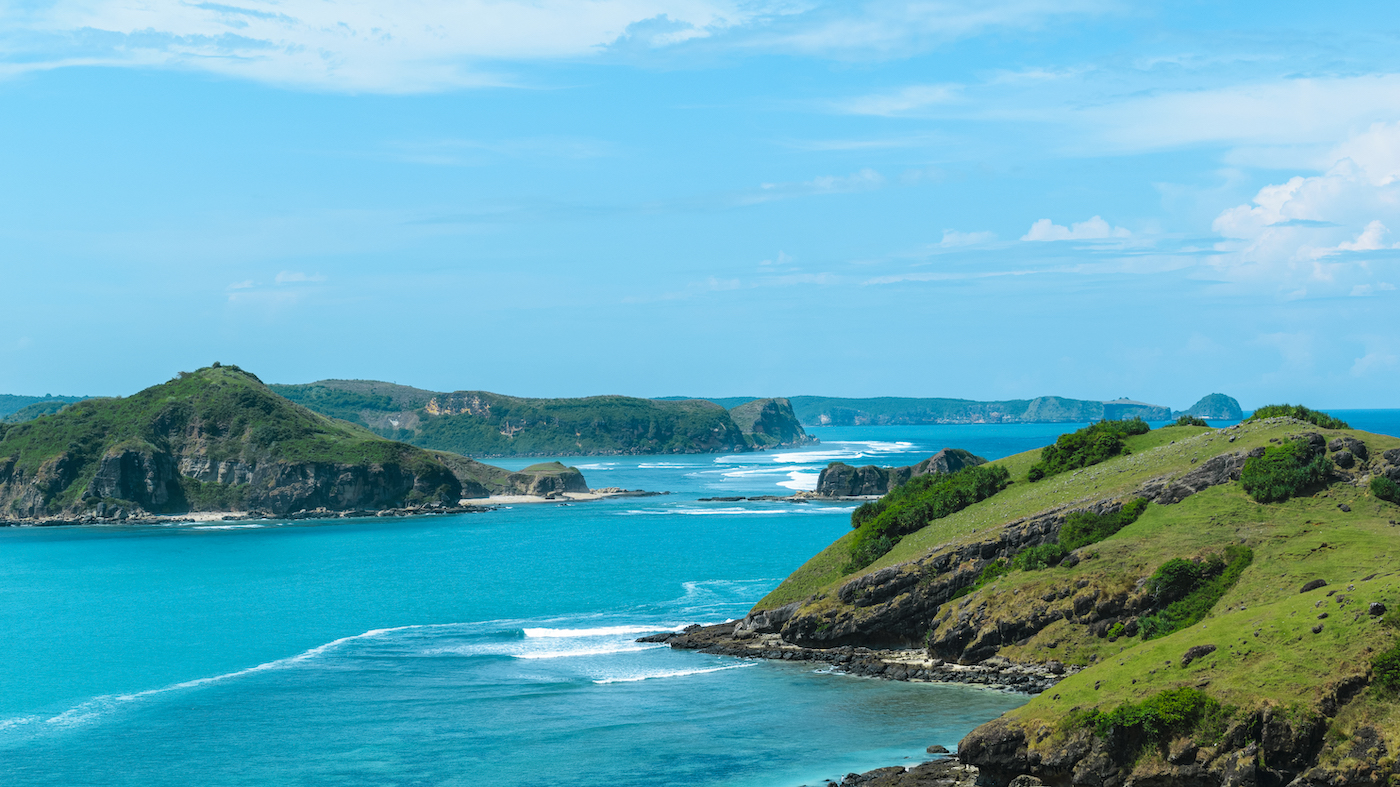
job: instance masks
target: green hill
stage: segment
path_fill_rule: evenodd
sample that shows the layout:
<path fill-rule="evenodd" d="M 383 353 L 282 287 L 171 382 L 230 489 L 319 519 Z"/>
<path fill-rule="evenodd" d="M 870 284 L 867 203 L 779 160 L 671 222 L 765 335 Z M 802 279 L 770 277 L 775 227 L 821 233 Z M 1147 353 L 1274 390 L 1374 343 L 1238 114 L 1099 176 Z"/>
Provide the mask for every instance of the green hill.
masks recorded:
<path fill-rule="evenodd" d="M 81 401 L 91 397 L 73 396 L 59 396 L 47 395 L 43 397 L 6 394 L 0 394 L 0 421 L 7 422 L 18 422 L 42 414 L 55 411 L 63 405 Z M 42 412 L 36 409 L 33 415 L 11 420 L 11 416 L 16 415 L 26 408 L 52 408 Z"/>
<path fill-rule="evenodd" d="M 1109 418 L 1117 419 L 1139 417 L 1149 420 L 1168 420 L 1171 413 L 1170 408 L 1125 400 L 1110 402 L 1080 400 L 1051 396 L 1019 400 L 987 401 L 941 398 L 915 398 L 897 397 L 853 398 L 797 396 L 789 398 L 801 424 L 812 426 L 885 425 L 889 424 L 906 425 L 953 423 L 1006 423 L 1029 422 L 1080 423 Z"/>
<path fill-rule="evenodd" d="M 850 647 L 916 648 L 929 663 L 1065 676 L 1025 706 L 975 730 L 959 747 L 959 758 L 980 768 L 979 783 L 1002 785 L 1025 773 L 1051 784 L 1392 784 L 1400 738 L 1400 507 L 1394 481 L 1400 481 L 1400 439 L 1276 416 L 1222 429 L 1179 425 L 1120 437 L 1122 448 L 1098 462 L 1032 482 L 1027 474 L 1042 458 L 1039 449 L 963 471 L 975 474 L 1002 467 L 1009 485 L 958 498 L 958 473 L 928 482 L 852 519 L 857 527 L 799 568 L 734 628 L 733 648 L 795 646 L 840 654 Z M 875 532 L 887 534 L 873 562 L 853 572 L 853 551 L 867 549 Z"/>
<path fill-rule="evenodd" d="M 426 448 L 476 456 L 532 456 L 738 452 L 779 445 L 795 445 L 810 441 L 785 400 L 771 399 L 748 403 L 734 411 L 704 400 L 656 400 L 617 396 L 547 399 L 514 397 L 479 391 L 441 393 L 373 381 L 326 380 L 308 384 L 271 386 L 277 393 L 314 411 L 362 425 L 379 435 Z"/>
<path fill-rule="evenodd" d="M 570 468 L 534 468 L 517 474 L 385 439 L 367 429 L 315 413 L 278 396 L 253 375 L 233 366 L 213 366 L 189 373 L 126 398 L 90 399 L 17 425 L 0 425 L 0 518 L 36 519 L 92 515 L 117 510 L 133 513 L 183 513 L 192 511 L 263 510 L 278 514 L 322 507 L 332 510 L 379 509 L 417 503 L 456 504 L 460 498 L 532 488 L 575 492 L 583 477 Z"/>

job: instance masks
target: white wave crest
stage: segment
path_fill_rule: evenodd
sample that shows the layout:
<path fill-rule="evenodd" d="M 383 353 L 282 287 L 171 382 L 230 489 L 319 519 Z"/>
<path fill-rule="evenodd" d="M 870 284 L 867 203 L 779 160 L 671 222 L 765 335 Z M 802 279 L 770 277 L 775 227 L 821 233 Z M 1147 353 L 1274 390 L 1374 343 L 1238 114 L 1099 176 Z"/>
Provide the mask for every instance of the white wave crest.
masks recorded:
<path fill-rule="evenodd" d="M 622 625 L 590 628 L 524 628 L 523 632 L 527 638 L 566 638 L 612 636 L 648 633 L 653 633 L 666 630 L 665 628 Z"/>
<path fill-rule="evenodd" d="M 630 682 L 634 682 L 652 679 L 697 675 L 742 668 L 756 666 L 755 662 L 744 663 L 703 669 L 668 671 L 597 679 L 592 682 L 598 684 L 606 684 Z"/>
<path fill-rule="evenodd" d="M 781 482 L 777 485 L 793 490 L 811 491 L 816 489 L 820 476 L 820 472 L 805 472 L 798 470 L 789 473 L 789 480 Z"/>
<path fill-rule="evenodd" d="M 529 652 L 512 654 L 513 658 L 530 660 L 596 656 L 638 652 L 668 647 L 663 643 L 649 644 L 628 643 L 610 646 Z"/>

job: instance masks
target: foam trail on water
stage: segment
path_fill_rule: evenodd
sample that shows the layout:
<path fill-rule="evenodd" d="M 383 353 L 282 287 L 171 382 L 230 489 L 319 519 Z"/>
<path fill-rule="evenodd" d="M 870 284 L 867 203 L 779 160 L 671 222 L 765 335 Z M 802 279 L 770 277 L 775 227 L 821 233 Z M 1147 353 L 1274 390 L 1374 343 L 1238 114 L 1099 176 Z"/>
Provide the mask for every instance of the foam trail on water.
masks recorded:
<path fill-rule="evenodd" d="M 222 682 L 265 671 L 287 668 L 311 660 L 347 642 L 381 636 L 388 633 L 420 628 L 424 626 L 405 626 L 392 628 L 378 629 L 337 639 L 290 657 L 219 675 L 186 681 L 168 686 L 126 694 L 102 695 L 45 720 L 46 724 L 62 727 L 71 727 L 87 722 L 129 703 L 160 694 Z"/>
<path fill-rule="evenodd" d="M 514 658 L 531 660 L 594 656 L 638 652 L 666 647 L 666 645 L 658 643 L 656 644 L 630 644 L 568 650 L 559 650 L 512 654 Z"/>
<path fill-rule="evenodd" d="M 565 638 L 611 636 L 646 633 L 664 631 L 666 627 L 620 626 L 609 626 L 607 627 L 583 628 L 523 628 L 524 635 L 528 638 Z"/>
<path fill-rule="evenodd" d="M 592 681 L 596 684 L 606 684 L 628 682 L 636 682 L 651 679 L 688 676 L 756 666 L 755 662 L 746 663 L 703 669 L 670 671 L 630 676 L 599 679 Z"/>

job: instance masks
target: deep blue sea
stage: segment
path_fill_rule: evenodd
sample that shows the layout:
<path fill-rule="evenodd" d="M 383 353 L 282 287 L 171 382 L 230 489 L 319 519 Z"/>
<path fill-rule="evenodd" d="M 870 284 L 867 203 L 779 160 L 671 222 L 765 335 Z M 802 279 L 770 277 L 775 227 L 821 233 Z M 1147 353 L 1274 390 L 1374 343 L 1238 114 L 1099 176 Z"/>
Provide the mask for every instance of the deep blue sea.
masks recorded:
<path fill-rule="evenodd" d="M 799 785 L 888 764 L 919 761 L 930 743 L 952 747 L 969 729 L 1025 701 L 1023 696 L 976 688 L 887 682 L 837 675 L 810 664 L 752 662 L 634 643 L 644 633 L 739 617 L 791 571 L 847 530 L 851 504 L 700 503 L 700 497 L 770 494 L 811 487 L 828 461 L 898 465 L 917 461 L 944 447 L 961 447 L 992 459 L 1043 445 L 1079 424 L 816 428 L 823 444 L 799 451 L 729 455 L 563 458 L 583 470 L 591 485 L 670 491 L 668 496 L 561 505 L 523 505 L 488 513 L 404 519 L 285 523 L 279 521 L 86 528 L 0 529 L 0 654 L 0 783 L 7 785 Z M 1400 435 L 1400 411 L 1336 412 L 1358 428 Z M 519 468 L 535 459 L 500 462 Z"/>

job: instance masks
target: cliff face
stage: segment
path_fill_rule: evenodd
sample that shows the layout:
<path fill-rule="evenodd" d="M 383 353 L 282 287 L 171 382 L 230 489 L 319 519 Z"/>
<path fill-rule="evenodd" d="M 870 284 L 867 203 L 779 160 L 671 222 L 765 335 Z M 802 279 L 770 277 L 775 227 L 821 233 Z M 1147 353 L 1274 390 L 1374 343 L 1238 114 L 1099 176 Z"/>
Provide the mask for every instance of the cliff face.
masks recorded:
<path fill-rule="evenodd" d="M 807 435 L 793 410 L 789 400 L 781 398 L 755 399 L 729 410 L 730 417 L 748 440 L 756 447 L 800 446 L 816 441 Z"/>
<path fill-rule="evenodd" d="M 1400 577 L 1392 554 L 1400 506 L 1372 496 L 1371 478 L 1400 478 L 1400 440 L 1279 418 L 1223 429 L 1169 427 L 1128 438 L 1129 454 L 1033 483 L 1026 476 L 1039 451 L 998 461 L 1014 478 L 1011 487 L 906 536 L 868 568 L 846 575 L 847 536 L 807 563 L 733 627 L 721 648 L 801 649 L 837 664 L 862 648 L 917 648 L 920 670 L 1033 670 L 1061 678 L 1026 706 L 976 730 L 959 745 L 959 759 L 980 769 L 979 784 L 1004 785 L 1024 774 L 1052 785 L 1381 785 L 1400 778 L 1393 753 L 1400 745 L 1399 668 L 1380 658 L 1400 641 L 1393 611 L 1400 608 Z M 1259 504 L 1242 489 L 1241 474 L 1269 448 L 1291 441 L 1305 447 L 1303 457 L 1331 460 L 1326 481 L 1282 502 Z M 1023 561 L 1109 520 L 1120 524 L 1046 562 Z M 1117 520 L 1127 502 L 1149 500 L 1137 519 Z"/>
<path fill-rule="evenodd" d="M 798 445 L 810 441 L 785 399 L 758 400 L 736 408 L 737 416 L 719 405 L 705 400 L 653 400 L 619 396 L 549 399 L 511 397 L 483 391 L 434 392 L 371 381 L 327 380 L 309 384 L 273 386 L 276 392 L 315 411 L 362 425 L 382 436 L 426 448 L 476 456 L 530 456 L 737 452 L 782 445 Z"/>
<path fill-rule="evenodd" d="M 1154 421 L 1171 420 L 1171 408 L 1127 400 L 1104 401 L 1080 400 L 1054 396 L 1044 396 L 1026 400 L 978 401 L 955 399 L 886 397 L 861 399 L 807 396 L 795 396 L 790 400 L 799 419 L 804 425 L 831 426 L 906 424 L 1001 423 L 1083 423 L 1105 419 L 1141 418 Z"/>
<path fill-rule="evenodd" d="M 383 439 L 365 430 L 312 413 L 277 396 L 252 375 L 232 366 L 201 369 L 124 399 L 88 400 L 0 432 L 0 516 L 33 519 L 108 511 L 171 513 L 206 510 L 263 510 L 279 514 L 320 507 L 336 510 L 375 509 L 421 502 L 456 503 L 464 489 L 452 470 L 425 450 Z"/>
<path fill-rule="evenodd" d="M 916 465 L 892 468 L 884 468 L 872 465 L 854 467 L 838 462 L 832 463 L 820 473 L 815 493 L 827 497 L 848 497 L 881 496 L 914 477 L 934 473 L 952 473 L 967 467 L 983 464 L 986 460 L 961 449 L 943 449 L 934 455 Z"/>
<path fill-rule="evenodd" d="M 536 464 L 519 471 L 510 471 L 461 456 L 444 452 L 434 452 L 434 456 L 450 469 L 461 483 L 463 498 L 483 498 L 493 495 L 527 495 L 548 497 L 569 493 L 586 493 L 590 490 L 582 474 L 578 469 L 555 462 Z"/>

